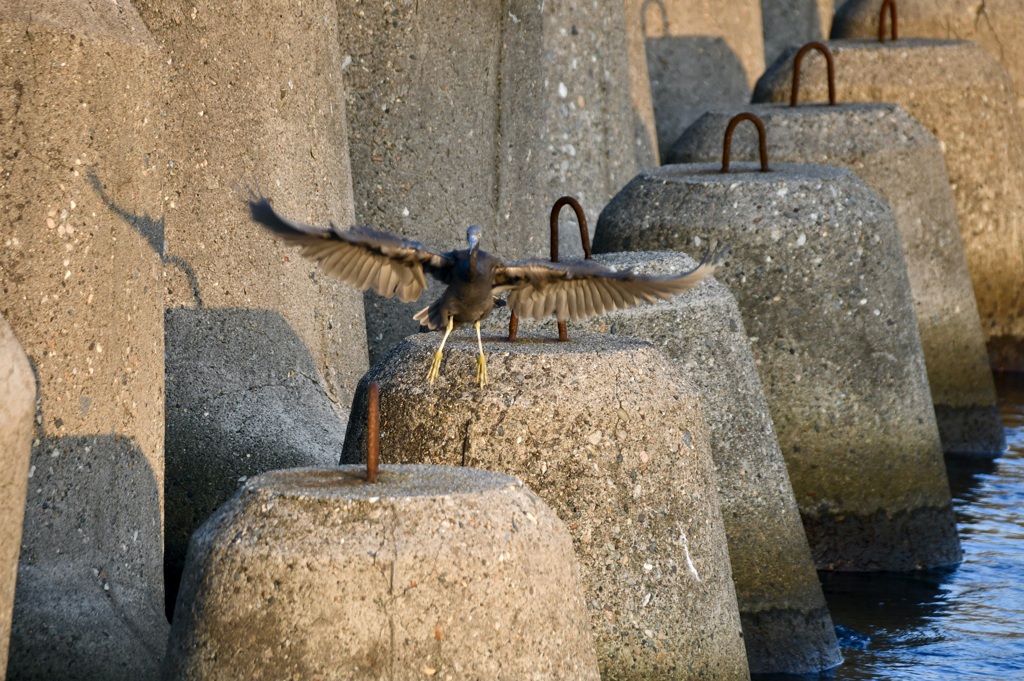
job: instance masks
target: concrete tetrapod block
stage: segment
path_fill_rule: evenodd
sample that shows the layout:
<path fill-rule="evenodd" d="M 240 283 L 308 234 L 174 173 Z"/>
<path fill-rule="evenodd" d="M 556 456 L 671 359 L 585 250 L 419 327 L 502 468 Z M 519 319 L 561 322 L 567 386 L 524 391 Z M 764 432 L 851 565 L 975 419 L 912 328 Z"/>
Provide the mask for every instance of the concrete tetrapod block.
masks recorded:
<path fill-rule="evenodd" d="M 724 3 L 710 0 L 645 0 L 641 2 L 627 2 L 628 11 L 641 14 L 639 19 L 644 28 L 651 91 L 659 148 L 663 154 L 686 128 L 708 108 L 738 106 L 749 101 L 751 90 L 765 67 L 760 0 L 730 0 Z"/>
<path fill-rule="evenodd" d="M 1006 445 L 1001 417 L 943 156 L 935 137 L 900 106 L 893 104 L 854 103 L 831 106 L 768 104 L 744 108 L 760 117 L 768 130 L 769 158 L 774 161 L 822 164 L 847 167 L 891 205 L 896 220 L 909 277 L 937 423 L 944 452 L 991 457 L 999 456 Z M 690 127 L 671 149 L 668 156 L 671 163 L 693 163 L 721 159 L 722 134 L 731 118 L 740 111 L 710 111 Z M 732 141 L 732 158 L 754 161 L 758 152 L 756 133 L 752 126 L 740 126 Z"/>
<path fill-rule="evenodd" d="M 0 315 L 0 396 L 4 396 L 0 403 L 0 681 L 6 678 L 12 612 L 25 506 L 32 438 L 34 431 L 34 420 L 36 389 L 35 380 L 29 361 L 4 318 Z"/>
<path fill-rule="evenodd" d="M 274 471 L 251 480 L 193 536 L 163 673 L 165 679 L 420 679 L 600 679 L 575 556 L 565 526 L 542 501 L 516 478 L 477 469 L 427 466 L 382 466 L 377 484 L 365 483 L 365 469 L 349 467 Z"/>
<path fill-rule="evenodd" d="M 0 220 L 0 308 L 34 365 L 38 384 L 37 432 L 32 451 L 8 664 L 8 678 L 143 680 L 157 675 L 169 625 L 163 613 L 162 541 L 163 431 L 163 300 L 160 257 L 150 244 L 151 216 L 161 213 L 162 170 L 150 154 L 159 144 L 161 66 L 165 60 L 130 4 L 97 3 L 84 0 L 47 0 L 30 3 L 5 3 L 0 11 L 0 37 L 5 47 L 0 58 L 0 153 L 4 157 L 0 186 L 0 204 L 6 207 Z M 107 191 L 97 191 L 96 177 L 109 184 Z"/>
<path fill-rule="evenodd" d="M 892 212 L 885 203 L 846 168 L 774 163 L 772 172 L 759 172 L 753 164 L 735 163 L 736 172 L 721 174 L 719 164 L 670 165 L 637 176 L 606 208 L 599 220 L 594 247 L 599 252 L 658 248 L 695 252 L 713 238 L 730 243 L 733 256 L 716 277 L 736 294 L 817 567 L 844 570 L 908 570 L 958 562 L 961 555 L 907 275 Z"/>
<path fill-rule="evenodd" d="M 569 343 L 523 334 L 516 344 L 487 339 L 489 385 L 482 389 L 475 387 L 476 337 L 471 333 L 455 333 L 446 344 L 439 377 L 433 388 L 424 380 L 440 334 L 417 334 L 394 348 L 360 381 L 346 438 L 343 462 L 364 460 L 368 384 L 380 382 L 381 450 L 386 461 L 474 466 L 516 475 L 540 495 L 569 527 L 580 564 L 603 679 L 745 679 L 748 673 L 710 454 L 710 438 L 699 397 L 681 378 L 669 359 L 646 342 L 629 338 L 577 332 Z"/>
<path fill-rule="evenodd" d="M 568 325 L 569 338 L 584 330 L 632 336 L 650 341 L 668 355 L 697 390 L 704 402 L 723 518 L 750 673 L 807 673 L 833 667 L 842 661 L 829 613 L 812 559 L 789 478 L 735 298 L 723 285 L 711 278 L 693 290 L 660 303 L 619 310 Z M 634 252 L 597 255 L 594 260 L 606 266 L 654 275 L 676 274 L 693 269 L 698 263 L 685 254 L 674 252 Z M 555 320 L 519 320 L 520 332 L 539 330 L 550 338 L 558 337 Z M 495 325 L 507 330 L 509 312 L 506 307 L 491 315 Z"/>
<path fill-rule="evenodd" d="M 642 167 L 638 159 L 653 158 L 646 129 L 637 125 L 633 104 L 643 99 L 644 84 L 630 84 L 624 3 L 569 0 L 483 2 L 460 0 L 442 3 L 394 3 L 389 0 L 344 0 L 338 3 L 341 25 L 340 44 L 352 61 L 345 73 L 357 221 L 446 250 L 463 245 L 466 226 L 481 225 L 489 251 L 511 261 L 536 256 L 547 246 L 546 240 L 533 238 L 536 223 L 546 221 L 551 204 L 564 194 L 575 194 L 589 214 L 595 214 Z M 366 310 L 371 363 L 419 326 L 411 317 L 426 303 L 404 303 L 367 293 Z M 442 288 L 430 285 L 422 300 L 434 299 Z M 576 243 L 565 252 L 580 252 Z"/>
<path fill-rule="evenodd" d="M 901 105 L 937 137 L 944 154 L 977 304 L 993 367 L 1014 370 L 1024 369 L 1024 261 L 1024 128 L 1011 81 L 1005 70 L 980 47 L 969 42 L 917 39 L 884 42 L 852 40 L 826 42 L 834 56 L 839 98 L 844 101 L 893 102 Z M 753 95 L 756 102 L 781 102 L 790 99 L 794 51 L 782 55 L 760 79 Z M 801 81 L 801 96 L 810 101 L 824 101 L 827 93 L 824 60 L 805 61 Z"/>
<path fill-rule="evenodd" d="M 161 47 L 168 74 L 161 84 L 163 141 L 152 153 L 152 163 L 166 169 L 157 243 L 165 250 L 168 373 L 179 382 L 167 388 L 175 403 L 167 410 L 168 452 L 168 596 L 171 604 L 190 533 L 237 488 L 239 479 L 267 469 L 324 463 L 314 452 L 328 433 L 340 434 L 355 385 L 368 366 L 361 293 L 321 272 L 253 222 L 235 186 L 244 181 L 261 183 L 283 213 L 308 223 L 350 225 L 354 220 L 337 7 L 333 0 L 284 5 L 274 0 L 180 3 L 170 0 L 140 2 L 139 13 Z M 306 418 L 296 418 L 281 406 L 283 385 L 298 389 Z M 253 454 L 268 451 L 254 446 L 255 432 L 269 435 L 276 445 L 271 456 Z M 294 358 L 302 358 L 294 376 L 280 369 Z"/>
<path fill-rule="evenodd" d="M 1012 79 L 1020 107 L 1024 109 L 1024 41 L 1020 40 L 1024 32 L 1024 4 L 1019 0 L 987 0 L 981 5 L 964 0 L 898 0 L 898 34 L 903 38 L 938 38 L 970 41 L 978 44 L 1004 67 Z M 831 39 L 876 38 L 882 0 L 850 0 L 840 5 L 831 28 Z"/>

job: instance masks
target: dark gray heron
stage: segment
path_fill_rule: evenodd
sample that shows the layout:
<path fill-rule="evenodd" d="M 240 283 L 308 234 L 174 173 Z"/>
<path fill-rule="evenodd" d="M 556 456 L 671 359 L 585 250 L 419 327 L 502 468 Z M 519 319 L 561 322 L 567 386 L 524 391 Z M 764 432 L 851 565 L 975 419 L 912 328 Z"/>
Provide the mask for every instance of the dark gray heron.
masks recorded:
<path fill-rule="evenodd" d="M 326 229 L 289 220 L 276 212 L 267 198 L 250 189 L 248 202 L 253 219 L 287 242 L 302 245 L 301 255 L 317 262 L 324 271 L 364 291 L 372 287 L 379 295 L 389 298 L 397 294 L 402 302 L 416 301 L 426 286 L 425 272 L 448 285 L 441 297 L 414 315 L 416 321 L 432 330 L 446 329 L 427 376 L 431 386 L 438 375 L 444 346 L 451 332 L 461 324 L 474 323 L 479 347 L 477 381 L 481 387 L 487 384 L 486 363 L 480 333 L 480 321 L 488 317 L 498 301 L 495 294 L 508 291 L 507 306 L 520 317 L 540 319 L 554 314 L 559 321 L 576 320 L 670 297 L 694 287 L 716 270 L 727 248 L 720 245 L 708 249 L 697 268 L 676 276 L 648 276 L 614 270 L 588 260 L 561 263 L 537 259 L 508 264 L 480 249 L 481 228 L 474 225 L 467 229 L 468 249 L 438 253 L 423 244 L 361 226 L 342 231 L 332 223 Z"/>

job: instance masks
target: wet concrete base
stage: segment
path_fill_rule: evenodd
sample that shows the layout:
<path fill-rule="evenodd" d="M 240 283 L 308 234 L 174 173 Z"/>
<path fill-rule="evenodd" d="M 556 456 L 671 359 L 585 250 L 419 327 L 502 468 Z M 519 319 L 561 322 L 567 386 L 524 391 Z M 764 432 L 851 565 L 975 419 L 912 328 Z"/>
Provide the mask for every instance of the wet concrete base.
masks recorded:
<path fill-rule="evenodd" d="M 998 405 L 983 407 L 979 406 L 957 407 L 941 404 L 934 404 L 936 420 L 945 454 L 966 455 L 993 458 L 1005 450 L 1006 442 L 1003 432 L 1003 423 Z"/>
<path fill-rule="evenodd" d="M 959 563 L 963 559 L 952 508 L 925 506 L 893 514 L 880 510 L 869 516 L 862 516 L 851 513 L 841 515 L 801 513 L 815 561 L 819 569 L 835 571 L 908 571 Z"/>
<path fill-rule="evenodd" d="M 741 612 L 741 619 L 748 658 L 759 660 L 762 666 L 769 669 L 796 668 L 823 670 L 841 664 L 842 658 L 836 656 L 835 633 L 827 605 L 810 612 L 801 612 L 791 609 L 774 609 L 758 612 L 749 611 Z M 817 642 L 817 646 L 810 646 L 807 642 Z"/>

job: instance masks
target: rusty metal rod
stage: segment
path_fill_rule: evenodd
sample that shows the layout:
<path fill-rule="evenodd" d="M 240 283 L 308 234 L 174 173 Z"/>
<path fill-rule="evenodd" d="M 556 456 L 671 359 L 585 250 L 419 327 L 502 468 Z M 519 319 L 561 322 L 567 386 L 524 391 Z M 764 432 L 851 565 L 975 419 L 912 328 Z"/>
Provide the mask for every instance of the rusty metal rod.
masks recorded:
<path fill-rule="evenodd" d="M 380 455 L 380 415 L 379 392 L 379 383 L 375 381 L 369 385 L 369 398 L 367 430 L 367 483 L 377 483 Z"/>
<path fill-rule="evenodd" d="M 790 107 L 796 107 L 798 102 L 798 96 L 802 59 L 809 50 L 816 50 L 822 53 L 826 59 L 829 105 L 834 106 L 836 102 L 835 73 L 834 58 L 829 48 L 822 43 L 815 40 L 804 45 L 797 53 L 794 59 L 793 70 L 793 77 L 790 102 Z"/>
<path fill-rule="evenodd" d="M 558 236 L 559 218 L 562 207 L 566 205 L 571 206 L 576 215 L 579 226 L 582 245 L 586 260 L 592 260 L 591 248 L 586 218 L 582 206 L 573 196 L 563 196 L 553 204 L 550 216 L 550 260 L 558 263 Z M 559 342 L 568 342 L 567 321 L 559 319 L 558 326 Z"/>
<path fill-rule="evenodd" d="M 883 0 L 880 11 L 879 19 L 878 40 L 880 43 L 885 42 L 885 19 L 886 9 L 888 8 L 891 21 L 891 40 L 895 42 L 898 38 L 897 19 L 897 12 L 895 0 Z"/>
<path fill-rule="evenodd" d="M 734 130 L 739 123 L 745 120 L 749 120 L 756 126 L 759 136 L 760 171 L 765 172 L 769 172 L 768 162 L 766 136 L 765 126 L 759 117 L 749 112 L 744 112 L 733 117 L 728 124 L 725 133 L 723 147 L 723 157 L 721 173 L 727 173 L 729 168 L 732 137 Z"/>

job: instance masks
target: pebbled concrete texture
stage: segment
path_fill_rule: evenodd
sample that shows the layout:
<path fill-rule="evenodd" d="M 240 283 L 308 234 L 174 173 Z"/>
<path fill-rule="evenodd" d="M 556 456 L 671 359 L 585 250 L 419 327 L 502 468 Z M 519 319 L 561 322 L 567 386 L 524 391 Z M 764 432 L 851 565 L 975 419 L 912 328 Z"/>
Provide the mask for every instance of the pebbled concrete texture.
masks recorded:
<path fill-rule="evenodd" d="M 835 57 L 838 97 L 843 101 L 880 101 L 900 104 L 937 137 L 944 154 L 979 313 L 993 369 L 1024 370 L 1024 290 L 1019 286 L 1024 277 L 1024 128 L 1012 82 L 1005 70 L 980 47 L 969 42 L 921 39 L 893 41 L 844 40 L 827 42 Z M 767 70 L 754 91 L 755 102 L 788 102 L 794 53 L 788 51 Z M 825 69 L 822 60 L 810 60 L 804 65 L 800 88 L 808 101 L 825 101 Z"/>
<path fill-rule="evenodd" d="M 159 243 L 164 244 L 168 372 L 181 381 L 189 372 L 189 384 L 170 386 L 176 404 L 167 411 L 167 431 L 174 441 L 169 451 L 167 491 L 176 495 L 168 516 L 168 594 L 172 600 L 189 533 L 234 492 L 239 479 L 262 471 L 257 463 L 275 467 L 322 464 L 316 453 L 326 427 L 339 434 L 357 380 L 368 367 L 362 297 L 358 291 L 321 273 L 314 264 L 252 222 L 239 183 L 257 183 L 284 215 L 310 224 L 351 224 L 354 218 L 337 7 L 331 0 L 283 6 L 278 2 L 197 2 L 185 5 L 173 0 L 150 0 L 139 5 L 141 17 L 152 33 L 167 72 L 160 89 L 162 110 L 155 118 L 162 140 L 150 156 L 165 173 L 159 219 Z M 302 404 L 315 406 L 321 425 L 293 417 L 262 380 L 283 375 L 281 362 L 302 358 Z M 254 432 L 271 436 L 278 447 L 274 457 L 254 459 Z M 254 431 L 245 431 L 242 424 L 260 424 Z"/>
<path fill-rule="evenodd" d="M 665 166 L 639 175 L 604 209 L 593 242 L 596 252 L 660 249 L 694 252 L 713 238 L 729 242 L 732 255 L 717 276 L 737 297 L 813 555 L 819 570 L 902 570 L 956 563 L 961 555 L 906 270 L 894 218 L 888 206 L 848 170 L 826 166 L 774 163 L 766 174 L 750 163 L 733 163 L 734 172 L 722 174 L 718 163 Z"/>
<path fill-rule="evenodd" d="M 663 155 L 683 131 L 708 108 L 741 105 L 749 100 L 752 88 L 765 67 L 760 0 L 732 0 L 725 6 L 705 0 L 647 0 L 641 3 L 627 3 L 630 12 L 640 12 L 645 34 L 649 76 L 659 148 Z"/>
<path fill-rule="evenodd" d="M 821 41 L 829 36 L 836 8 L 834 0 L 761 0 L 765 64 L 771 64 L 790 46 L 801 46 L 811 41 Z"/>
<path fill-rule="evenodd" d="M 833 106 L 807 104 L 794 108 L 784 104 L 755 105 L 744 108 L 760 116 L 768 130 L 769 159 L 783 162 L 828 164 L 851 170 L 892 207 L 907 267 L 943 452 L 995 458 L 1005 449 L 1006 441 L 982 331 L 942 152 L 934 136 L 897 104 L 853 103 Z M 712 161 L 721 158 L 722 135 L 729 121 L 739 110 L 708 112 L 684 133 L 668 154 L 673 164 Z M 733 137 L 732 156 L 736 160 L 756 161 L 757 141 L 753 126 L 740 126 Z"/>
<path fill-rule="evenodd" d="M 166 376 L 167 448 L 165 568 L 168 586 L 168 609 L 172 608 L 192 533 L 223 504 L 228 501 L 247 478 L 271 470 L 294 467 L 296 461 L 328 466 L 337 461 L 345 433 L 345 423 L 336 414 L 335 398 L 322 387 L 312 355 L 281 315 L 274 311 L 243 309 L 199 310 L 180 308 L 166 310 L 167 346 Z"/>
<path fill-rule="evenodd" d="M 465 230 L 471 223 L 482 226 L 485 250 L 512 261 L 540 255 L 547 241 L 535 238 L 535 224 L 543 224 L 555 199 L 573 193 L 593 215 L 638 171 L 649 140 L 634 111 L 636 89 L 630 82 L 624 4 L 558 0 L 539 3 L 510 0 L 435 4 L 345 1 L 340 3 L 341 44 L 351 64 L 345 72 L 357 222 L 415 239 L 441 251 L 465 247 Z M 411 316 L 441 293 L 434 283 L 416 303 L 405 304 L 367 293 L 365 304 L 371 362 L 376 362 L 391 346 L 419 328 Z M 578 243 L 566 242 L 566 253 L 580 253 Z"/>
<path fill-rule="evenodd" d="M 0 315 L 0 393 L 4 398 L 0 403 L 0 517 L 2 524 L 0 531 L 0 681 L 6 678 L 12 613 L 26 499 L 31 446 L 34 433 L 34 422 L 36 395 L 35 379 L 28 359 L 5 319 Z"/>
<path fill-rule="evenodd" d="M 712 278 L 695 289 L 667 300 L 569 323 L 569 337 L 584 331 L 636 337 L 649 341 L 666 354 L 693 385 L 704 403 L 718 490 L 750 673 L 806 673 L 834 667 L 842 659 L 808 544 L 736 300 L 723 285 Z M 698 263 L 686 254 L 668 251 L 596 254 L 595 261 L 618 270 L 629 269 L 642 274 L 670 275 L 692 270 Z M 552 318 L 540 321 L 520 319 L 519 331 L 536 331 L 550 338 L 557 338 L 557 322 Z M 507 330 L 509 311 L 504 307 L 491 314 L 489 326 L 499 333 Z"/>
<path fill-rule="evenodd" d="M 977 43 L 999 62 L 1012 78 L 1018 98 L 1018 106 L 1024 109 L 1024 43 L 1020 39 L 1024 26 L 1024 6 L 1017 0 L 987 0 L 981 4 L 960 0 L 900 0 L 898 7 L 898 33 L 901 38 L 933 38 L 962 40 Z M 881 0 L 848 0 L 839 7 L 829 36 L 833 39 L 876 38 L 881 5 Z"/>
<path fill-rule="evenodd" d="M 488 385 L 482 390 L 475 385 L 476 340 L 472 330 L 454 333 L 446 344 L 438 380 L 432 388 L 424 379 L 440 334 L 413 335 L 389 352 L 362 380 L 355 399 L 343 455 L 344 463 L 364 461 L 367 388 L 372 380 L 380 383 L 382 460 L 386 462 L 433 463 L 480 467 L 518 476 L 545 501 L 568 526 L 579 561 L 603 679 L 697 678 L 744 679 L 748 676 L 725 535 L 717 496 L 702 401 L 662 352 L 637 339 L 576 331 L 568 344 L 525 332 L 515 344 L 488 335 Z"/>
<path fill-rule="evenodd" d="M 334 678 L 557 679 L 600 679 L 576 561 L 567 529 L 542 500 L 514 477 L 468 468 L 404 465 L 382 465 L 378 484 L 365 484 L 365 470 L 356 466 L 278 470 L 251 480 L 195 534 L 168 649 L 164 679 Z"/>
<path fill-rule="evenodd" d="M 0 205 L 5 206 L 0 223 L 0 309 L 33 364 L 38 384 L 37 431 L 33 440 L 8 665 L 8 679 L 148 679 L 156 675 L 168 626 L 162 611 L 163 583 L 160 565 L 163 468 L 163 299 L 160 256 L 150 241 L 151 216 L 161 213 L 162 171 L 149 154 L 159 143 L 161 64 L 157 48 L 131 5 L 64 0 L 6 4 L 0 12 L 0 38 L 5 46 L 0 61 Z"/>

